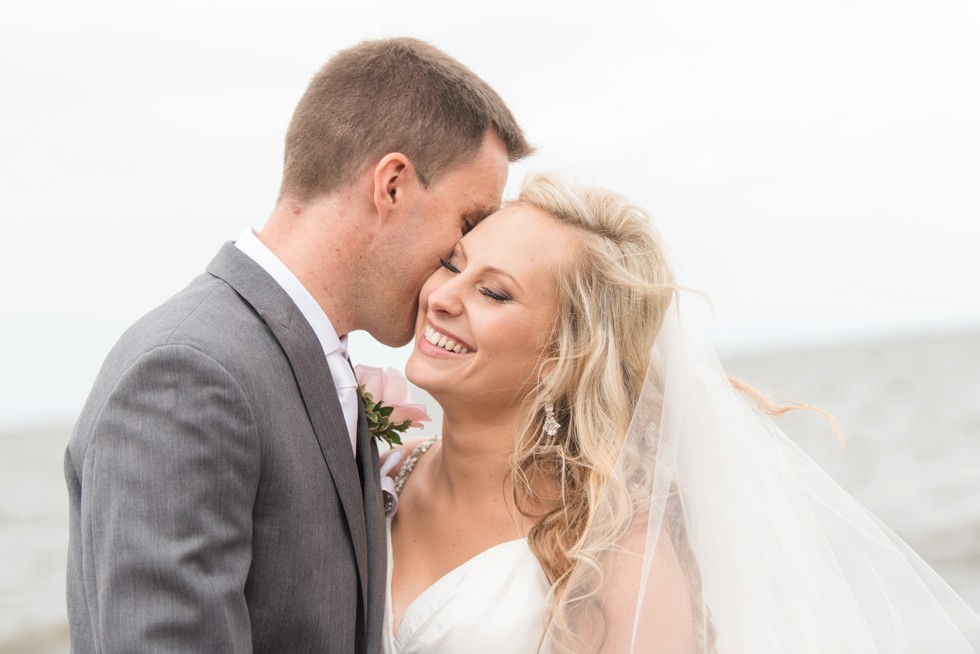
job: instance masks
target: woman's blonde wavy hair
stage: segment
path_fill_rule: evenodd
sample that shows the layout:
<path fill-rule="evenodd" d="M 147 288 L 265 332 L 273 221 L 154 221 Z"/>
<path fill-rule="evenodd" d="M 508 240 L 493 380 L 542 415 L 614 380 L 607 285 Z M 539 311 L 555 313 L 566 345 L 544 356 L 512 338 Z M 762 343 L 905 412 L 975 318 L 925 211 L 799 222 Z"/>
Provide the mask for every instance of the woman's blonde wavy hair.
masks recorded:
<path fill-rule="evenodd" d="M 550 583 L 554 607 L 567 589 L 574 563 L 589 557 L 595 543 L 595 524 L 600 498 L 610 484 L 619 485 L 614 475 L 619 454 L 650 363 L 651 350 L 677 287 L 664 248 L 646 212 L 622 196 L 607 190 L 575 185 L 542 173 L 527 179 L 515 204 L 536 208 L 579 233 L 578 247 L 558 275 L 558 308 L 552 336 L 542 364 L 539 381 L 526 403 L 527 416 L 517 443 L 512 469 L 516 505 L 537 520 L 527 538 Z M 554 437 L 544 432 L 544 403 L 552 404 L 561 427 Z M 632 513 L 625 509 L 618 525 L 602 525 L 611 541 L 620 536 Z M 587 551 L 584 537 L 590 530 L 592 541 Z"/>
<path fill-rule="evenodd" d="M 633 451 L 623 452 L 630 424 L 648 375 L 654 343 L 678 291 L 670 261 L 648 213 L 625 197 L 609 190 L 577 185 L 544 173 L 527 178 L 515 203 L 542 211 L 579 234 L 577 247 L 558 274 L 558 306 L 551 337 L 539 369 L 538 382 L 525 401 L 525 417 L 512 461 L 514 503 L 526 515 L 537 521 L 528 534 L 528 542 L 551 584 L 552 620 L 569 651 L 580 651 L 571 623 L 584 617 L 602 631 L 601 558 L 616 550 L 625 535 L 644 525 L 632 524 L 649 499 L 637 496 L 630 488 L 650 489 L 652 467 L 642 461 L 656 455 L 646 438 L 632 443 Z M 697 638 L 700 652 L 715 652 L 714 629 L 701 603 L 701 576 L 675 500 L 668 498 L 664 525 L 688 581 L 693 617 L 706 628 Z M 797 409 L 814 411 L 828 419 L 843 444 L 843 430 L 824 409 L 806 404 L 776 400 L 738 379 L 728 377 L 734 389 L 746 395 L 762 412 L 775 416 Z M 544 405 L 552 404 L 560 428 L 553 437 L 544 430 Z M 589 574 L 573 578 L 573 570 L 579 562 Z"/>

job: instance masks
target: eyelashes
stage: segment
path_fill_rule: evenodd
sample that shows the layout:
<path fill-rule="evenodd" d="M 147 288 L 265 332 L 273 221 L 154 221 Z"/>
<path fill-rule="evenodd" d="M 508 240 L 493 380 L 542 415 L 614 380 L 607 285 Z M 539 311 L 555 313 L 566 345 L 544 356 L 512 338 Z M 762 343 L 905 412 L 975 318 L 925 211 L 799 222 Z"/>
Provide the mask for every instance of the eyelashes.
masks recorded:
<path fill-rule="evenodd" d="M 497 303 L 504 303 L 513 300 L 510 296 L 503 292 L 497 291 L 487 287 L 481 287 L 479 290 L 480 294 Z M 455 274 L 459 274 L 461 272 L 459 268 L 454 265 L 451 260 L 444 259 L 440 257 L 440 265 L 447 270 Z"/>
<path fill-rule="evenodd" d="M 494 291 L 486 287 L 483 287 L 478 291 L 483 295 L 496 302 L 500 303 L 504 303 L 509 301 L 513 299 L 508 296 Z"/>
<path fill-rule="evenodd" d="M 450 260 L 447 260 L 440 257 L 439 261 L 442 267 L 452 272 L 457 274 L 461 272 L 454 264 L 452 264 Z"/>

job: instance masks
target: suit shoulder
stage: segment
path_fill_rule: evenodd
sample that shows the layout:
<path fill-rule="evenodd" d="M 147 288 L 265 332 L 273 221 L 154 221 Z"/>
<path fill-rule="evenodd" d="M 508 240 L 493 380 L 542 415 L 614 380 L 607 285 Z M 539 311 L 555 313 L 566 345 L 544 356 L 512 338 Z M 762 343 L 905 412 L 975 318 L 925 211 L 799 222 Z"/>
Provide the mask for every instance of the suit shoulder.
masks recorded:
<path fill-rule="evenodd" d="M 243 348 L 254 344 L 253 340 L 268 340 L 271 336 L 262 319 L 235 291 L 228 283 L 205 272 L 192 281 L 188 286 L 142 317 L 126 330 L 109 353 L 103 366 L 103 372 L 122 371 L 143 354 L 163 345 L 185 345 L 205 353 L 219 361 L 224 360 Z"/>
<path fill-rule="evenodd" d="M 183 344 L 200 347 L 207 352 L 213 346 L 228 342 L 229 337 L 234 341 L 250 332 L 249 328 L 263 323 L 262 319 L 246 301 L 225 281 L 206 273 L 193 281 L 190 285 L 133 324 L 121 340 L 134 338 L 151 346 L 163 344 Z"/>

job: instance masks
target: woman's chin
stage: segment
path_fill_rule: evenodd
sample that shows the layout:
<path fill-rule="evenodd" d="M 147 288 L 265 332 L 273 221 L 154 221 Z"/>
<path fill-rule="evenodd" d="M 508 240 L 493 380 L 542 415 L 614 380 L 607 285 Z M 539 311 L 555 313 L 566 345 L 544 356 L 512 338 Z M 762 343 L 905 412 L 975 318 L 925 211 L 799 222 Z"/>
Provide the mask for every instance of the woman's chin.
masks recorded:
<path fill-rule="evenodd" d="M 417 351 L 413 351 L 406 364 L 405 371 L 406 378 L 415 386 L 425 391 L 434 398 L 436 398 L 437 393 L 449 383 L 448 377 L 445 373 L 432 369 Z"/>
<path fill-rule="evenodd" d="M 458 384 L 461 374 L 465 373 L 469 362 L 477 353 L 466 353 L 462 354 L 443 350 L 424 340 L 416 339 L 414 347 L 406 364 L 405 371 L 406 376 L 414 385 L 425 390 L 434 397 L 441 390 L 451 388 Z"/>

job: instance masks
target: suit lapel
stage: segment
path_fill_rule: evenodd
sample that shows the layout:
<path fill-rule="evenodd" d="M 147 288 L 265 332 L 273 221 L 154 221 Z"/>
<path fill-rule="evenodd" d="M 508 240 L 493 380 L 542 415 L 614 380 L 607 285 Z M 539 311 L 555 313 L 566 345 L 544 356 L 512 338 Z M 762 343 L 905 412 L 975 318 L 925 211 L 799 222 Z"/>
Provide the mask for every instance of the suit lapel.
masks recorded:
<path fill-rule="evenodd" d="M 209 273 L 226 281 L 264 320 L 280 344 L 292 368 L 324 460 L 329 470 L 346 515 L 351 536 L 362 590 L 362 609 L 366 611 L 368 588 L 368 541 L 364 502 L 357 464 L 351 451 L 346 425 L 326 359 L 319 341 L 309 324 L 287 294 L 259 265 L 229 242 L 224 245 L 207 269 Z"/>
<path fill-rule="evenodd" d="M 365 613 L 367 617 L 367 652 L 380 650 L 380 642 L 376 639 L 383 632 L 383 627 L 387 574 L 387 553 L 386 522 L 380 484 L 380 470 L 378 450 L 373 438 L 369 433 L 365 414 L 362 405 L 359 409 L 357 445 L 357 457 L 363 488 L 367 535 L 368 567 L 368 578 Z"/>
<path fill-rule="evenodd" d="M 359 476 L 344 417 L 322 348 L 308 324 L 297 309 L 290 328 L 272 324 L 270 326 L 290 360 L 318 441 L 321 452 L 330 471 L 345 511 L 353 542 L 359 576 L 362 589 L 367 589 L 367 538 L 363 499 Z M 302 322 L 302 328 L 295 324 Z"/>

